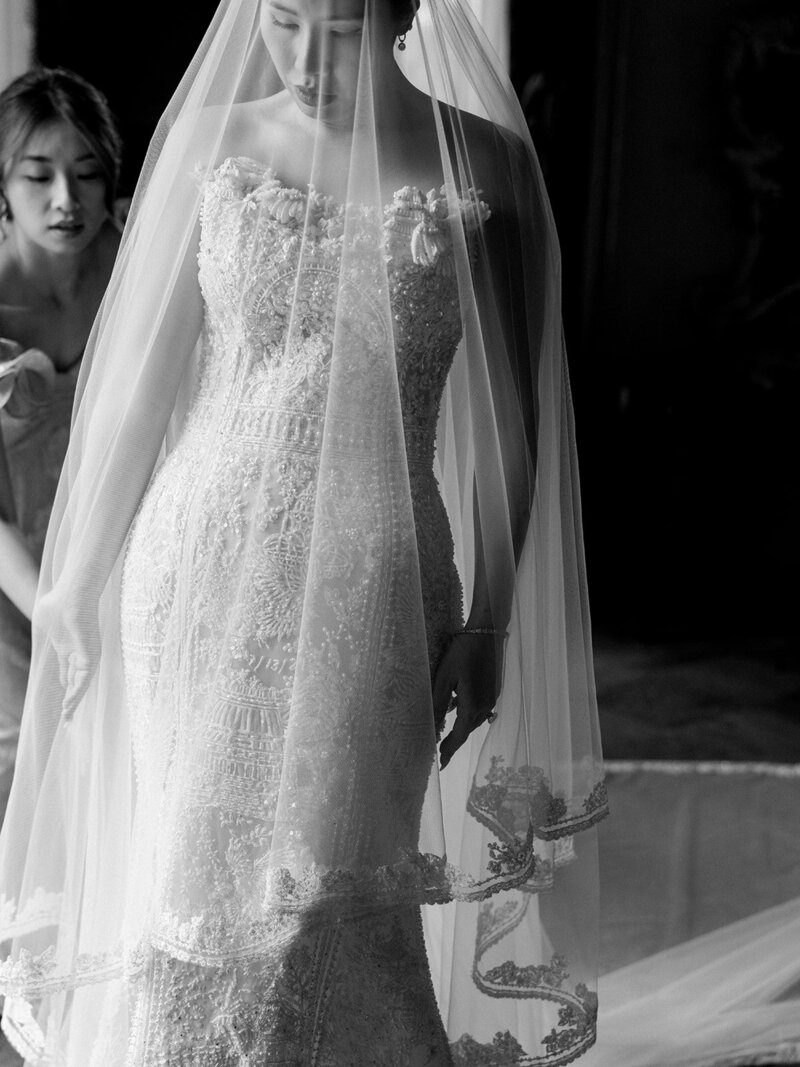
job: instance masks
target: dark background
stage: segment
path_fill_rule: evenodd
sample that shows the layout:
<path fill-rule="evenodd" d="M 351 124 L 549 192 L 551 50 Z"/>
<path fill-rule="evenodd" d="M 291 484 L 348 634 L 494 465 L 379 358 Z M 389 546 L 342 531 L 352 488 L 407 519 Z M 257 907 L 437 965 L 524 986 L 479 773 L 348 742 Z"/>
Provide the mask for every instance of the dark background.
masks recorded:
<path fill-rule="evenodd" d="M 545 170 L 563 247 L 565 323 L 577 417 L 588 563 L 595 628 L 615 641 L 770 641 L 784 659 L 795 655 L 800 507 L 797 471 L 800 385 L 800 169 L 796 112 L 800 93 L 800 12 L 795 0 L 597 0 L 593 3 L 512 0 L 512 75 Z M 122 191 L 131 192 L 150 134 L 216 7 L 214 0 L 138 0 L 127 23 L 103 48 L 91 28 L 108 25 L 108 5 L 91 0 L 37 0 L 37 50 L 42 63 L 76 68 L 105 91 L 121 123 L 127 149 Z"/>
<path fill-rule="evenodd" d="M 759 0 L 602 0 L 593 4 L 514 1 L 512 74 L 544 166 L 563 245 L 566 329 L 575 394 L 584 494 L 586 537 L 594 617 L 603 631 L 645 639 L 761 638 L 796 633 L 800 507 L 797 472 L 800 383 L 800 153 L 796 103 L 800 98 L 800 5 Z"/>

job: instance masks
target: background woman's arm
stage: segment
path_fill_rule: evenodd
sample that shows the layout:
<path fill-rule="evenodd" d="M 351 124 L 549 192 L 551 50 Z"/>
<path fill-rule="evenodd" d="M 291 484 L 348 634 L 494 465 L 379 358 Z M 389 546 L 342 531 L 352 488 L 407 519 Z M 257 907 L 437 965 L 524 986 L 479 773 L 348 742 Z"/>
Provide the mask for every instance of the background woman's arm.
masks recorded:
<path fill-rule="evenodd" d="M 0 589 L 29 620 L 32 615 L 34 602 L 38 583 L 39 569 L 37 562 L 20 530 L 12 523 L 0 520 Z"/>
<path fill-rule="evenodd" d="M 67 471 L 70 482 L 66 506 L 50 555 L 52 570 L 42 581 L 47 592 L 37 601 L 33 620 L 35 628 L 44 630 L 58 653 L 64 687 L 63 714 L 67 719 L 75 712 L 94 674 L 101 647 L 99 612 L 100 597 L 120 557 L 132 523 L 160 455 L 179 391 L 202 327 L 203 309 L 197 274 L 197 229 L 188 247 L 157 330 L 143 317 L 129 312 L 125 317 L 125 335 L 119 339 L 125 351 L 114 354 L 129 359 L 134 370 L 146 350 L 148 359 L 132 377 L 130 393 L 121 393 L 118 379 L 112 383 L 118 395 L 90 375 L 86 392 L 93 390 L 90 416 L 82 426 L 84 396 L 73 423 L 73 436 L 80 435 L 80 457 L 76 471 Z M 158 303 L 144 294 L 140 307 L 151 308 Z M 158 276 L 142 279 L 143 288 L 159 284 Z M 59 543 L 66 534 L 66 548 Z"/>
<path fill-rule="evenodd" d="M 0 589 L 27 618 L 31 619 L 39 575 L 39 566 L 16 522 L 13 492 L 2 435 L 0 433 Z"/>

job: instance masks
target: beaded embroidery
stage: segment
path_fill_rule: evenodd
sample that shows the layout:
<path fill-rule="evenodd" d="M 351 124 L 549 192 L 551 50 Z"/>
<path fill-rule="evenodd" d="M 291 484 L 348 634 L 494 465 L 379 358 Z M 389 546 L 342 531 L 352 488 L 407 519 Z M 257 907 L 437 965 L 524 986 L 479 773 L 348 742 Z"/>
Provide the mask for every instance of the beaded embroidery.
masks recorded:
<path fill-rule="evenodd" d="M 490 214 L 475 194 L 455 206 L 441 193 L 401 188 L 381 217 L 359 210 L 345 271 L 342 265 L 350 209 L 316 193 L 286 188 L 271 171 L 247 159 L 229 159 L 216 169 L 203 191 L 199 276 L 206 309 L 197 386 L 180 440 L 154 477 L 133 528 L 123 572 L 122 639 L 141 802 L 158 805 L 148 790 L 166 764 L 178 805 L 163 813 L 163 898 L 147 945 L 127 946 L 105 960 L 86 959 L 86 967 L 106 981 L 123 957 L 133 997 L 128 1067 L 229 1067 L 276 1062 L 332 1067 L 364 1062 L 365 1027 L 379 1004 L 387 1022 L 380 1033 L 369 1022 L 369 1060 L 394 1067 L 450 1058 L 428 974 L 417 904 L 454 898 L 479 899 L 516 883 L 531 891 L 551 885 L 553 862 L 541 840 L 557 826 L 577 828 L 535 767 L 508 772 L 498 766 L 484 785 L 473 790 L 471 810 L 496 833 L 485 881 L 476 884 L 438 858 L 416 852 L 420 811 L 433 752 L 426 733 L 377 723 L 356 763 L 348 762 L 340 721 L 326 721 L 326 706 L 352 702 L 342 648 L 355 668 L 378 654 L 392 702 L 420 685 L 407 666 L 420 658 L 402 643 L 416 620 L 416 598 L 402 581 L 381 593 L 390 627 L 380 634 L 352 623 L 377 614 L 369 606 L 386 546 L 376 538 L 376 509 L 394 506 L 378 471 L 353 460 L 387 433 L 383 388 L 398 388 L 417 538 L 391 544 L 396 574 L 411 574 L 418 558 L 429 663 L 434 666 L 461 619 L 462 598 L 448 522 L 432 469 L 439 401 L 462 332 L 449 233 L 450 212 L 461 211 L 467 232 Z M 302 811 L 317 805 L 333 827 L 375 753 L 383 807 L 369 808 L 376 829 L 355 842 L 369 858 L 385 854 L 385 862 L 363 868 L 267 867 L 282 779 L 287 775 L 285 740 L 290 703 L 314 711 L 306 723 L 298 714 L 289 777 L 297 783 L 297 815 L 284 813 L 284 833 L 302 838 Z M 593 1028 L 590 1005 L 580 989 L 568 992 L 564 962 L 514 971 L 512 964 L 480 972 L 483 947 L 517 919 L 487 901 L 482 907 L 475 977 L 486 993 L 549 998 L 561 1005 L 562 1019 L 543 1062 L 561 1064 L 588 1044 Z M 317 477 L 323 430 L 333 441 L 331 470 L 347 537 L 320 549 L 315 558 L 324 575 L 326 644 L 305 644 L 297 627 L 314 612 L 304 602 L 312 525 L 324 529 L 328 501 L 318 492 Z M 54 959 L 21 958 L 0 967 L 0 977 L 30 995 L 38 968 L 41 990 L 59 988 Z M 370 353 L 379 354 L 392 335 L 397 385 L 359 373 Z M 332 388 L 343 389 L 363 416 L 357 423 L 324 421 Z M 330 359 L 335 324 L 360 356 L 332 383 Z M 318 768 L 323 747 L 341 751 L 342 775 L 321 779 Z M 370 271 L 377 248 L 387 266 L 388 292 L 381 294 Z M 513 1038 L 500 1037 L 489 1063 L 511 1063 Z M 183 662 L 170 662 L 170 628 L 179 625 Z M 178 579 L 195 592 L 176 608 Z M 175 701 L 164 703 L 163 678 L 173 678 Z M 299 683 L 294 668 L 302 655 L 309 669 Z"/>

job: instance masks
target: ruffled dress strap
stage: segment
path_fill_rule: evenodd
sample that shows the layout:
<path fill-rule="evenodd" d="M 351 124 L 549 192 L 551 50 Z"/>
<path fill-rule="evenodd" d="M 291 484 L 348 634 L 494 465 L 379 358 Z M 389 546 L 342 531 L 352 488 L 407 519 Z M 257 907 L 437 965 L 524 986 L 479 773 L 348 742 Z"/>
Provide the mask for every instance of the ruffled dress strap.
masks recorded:
<path fill-rule="evenodd" d="M 20 343 L 0 337 L 0 408 L 9 416 L 16 419 L 25 418 L 50 402 L 56 379 L 56 371 L 51 361 L 44 352 L 35 348 L 24 349 Z"/>

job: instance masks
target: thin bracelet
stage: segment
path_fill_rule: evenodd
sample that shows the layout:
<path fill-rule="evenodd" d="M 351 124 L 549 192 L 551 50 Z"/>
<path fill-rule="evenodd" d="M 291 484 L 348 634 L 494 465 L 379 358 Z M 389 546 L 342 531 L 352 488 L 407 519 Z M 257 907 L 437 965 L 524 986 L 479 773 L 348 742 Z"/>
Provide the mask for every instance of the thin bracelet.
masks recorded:
<path fill-rule="evenodd" d="M 455 631 L 454 636 L 459 634 L 474 635 L 483 635 L 502 636 L 504 639 L 508 637 L 508 631 L 502 631 L 489 627 L 473 627 L 471 628 L 465 628 Z"/>

